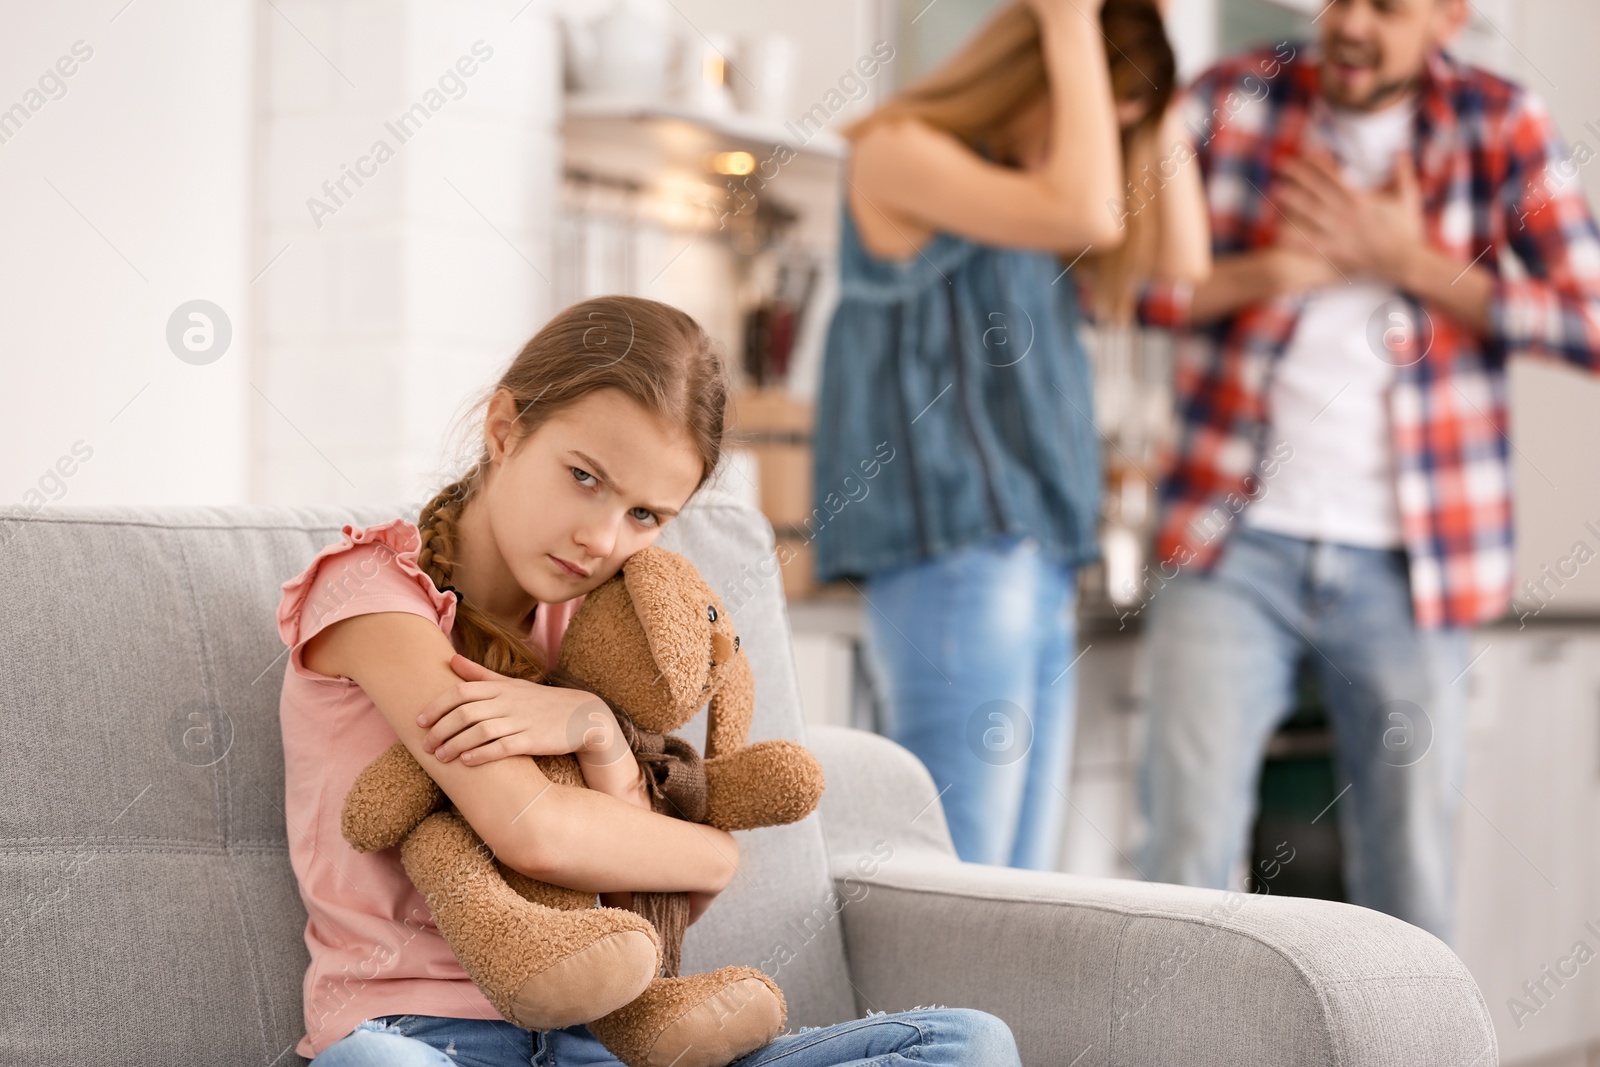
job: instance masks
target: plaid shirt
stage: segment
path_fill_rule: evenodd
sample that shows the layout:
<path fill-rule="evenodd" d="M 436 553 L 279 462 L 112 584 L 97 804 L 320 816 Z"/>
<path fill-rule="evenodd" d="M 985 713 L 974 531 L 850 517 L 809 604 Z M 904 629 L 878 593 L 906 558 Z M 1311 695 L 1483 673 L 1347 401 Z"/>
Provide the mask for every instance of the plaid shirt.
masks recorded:
<path fill-rule="evenodd" d="M 1508 354 L 1527 351 L 1595 370 L 1600 366 L 1600 236 L 1580 189 L 1576 168 L 1595 154 L 1583 142 L 1570 158 L 1540 100 L 1529 91 L 1437 51 L 1428 57 L 1415 123 L 1413 148 L 1430 245 L 1486 267 L 1495 275 L 1488 340 L 1403 293 L 1416 325 L 1403 346 L 1388 402 L 1398 505 L 1416 623 L 1423 628 L 1474 624 L 1502 616 L 1509 603 L 1513 573 L 1511 488 L 1505 371 Z M 1177 438 L 1166 451 L 1156 554 L 1163 566 L 1211 565 L 1243 506 L 1269 488 L 1274 462 L 1263 453 L 1271 425 L 1266 396 L 1272 370 L 1291 339 L 1305 295 L 1288 296 L 1253 305 L 1206 327 L 1187 322 L 1191 285 L 1151 283 L 1140 292 L 1139 317 L 1143 324 L 1176 330 Z M 1214 254 L 1218 258 L 1274 244 L 1283 216 L 1267 199 L 1280 162 L 1297 154 L 1309 131 L 1326 113 L 1315 58 L 1281 45 L 1223 62 L 1201 75 L 1185 94 L 1186 120 L 1205 182 Z M 1501 259 L 1509 249 L 1526 270 L 1510 278 Z"/>

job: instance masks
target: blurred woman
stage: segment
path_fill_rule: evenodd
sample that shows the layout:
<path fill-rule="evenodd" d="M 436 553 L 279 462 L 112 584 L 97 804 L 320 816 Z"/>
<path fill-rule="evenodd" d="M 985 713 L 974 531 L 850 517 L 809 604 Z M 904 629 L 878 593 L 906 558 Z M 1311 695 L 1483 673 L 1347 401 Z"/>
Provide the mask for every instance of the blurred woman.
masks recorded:
<path fill-rule="evenodd" d="M 937 782 L 957 852 L 966 861 L 1045 869 L 1056 867 L 1072 742 L 1076 567 L 1097 557 L 1101 461 L 1072 263 L 1085 256 L 1084 290 L 1108 314 L 1128 314 L 1138 280 L 1161 270 L 1176 278 L 1199 277 L 1209 268 L 1204 216 L 1191 166 L 1154 197 L 1155 208 L 1129 211 L 1123 145 L 1150 145 L 1168 135 L 1174 64 L 1152 0 L 1019 0 L 998 10 L 951 59 L 842 132 L 852 145 L 841 212 L 840 300 L 828 331 L 818 404 L 813 531 L 819 578 L 853 581 L 866 601 L 865 657 L 882 699 L 884 732 L 921 758 Z"/>

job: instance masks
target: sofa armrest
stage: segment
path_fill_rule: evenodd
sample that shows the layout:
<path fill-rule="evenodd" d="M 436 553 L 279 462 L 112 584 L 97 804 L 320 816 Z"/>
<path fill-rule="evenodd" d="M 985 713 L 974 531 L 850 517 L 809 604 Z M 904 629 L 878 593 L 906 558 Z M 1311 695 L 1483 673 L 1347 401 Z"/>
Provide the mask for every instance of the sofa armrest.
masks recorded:
<path fill-rule="evenodd" d="M 955 862 L 957 856 L 933 779 L 919 759 L 902 746 L 876 733 L 843 727 L 813 725 L 806 728 L 805 743 L 821 763 L 826 781 L 819 808 L 830 859 L 836 868 L 871 852 L 874 843 L 892 835 L 894 848 L 901 854 L 914 852 Z"/>
<path fill-rule="evenodd" d="M 1378 1067 L 1494 1067 L 1499 1056 L 1487 1006 L 1462 962 L 1434 936 L 1386 915 L 1347 904 L 966 864 L 954 859 L 943 822 L 917 810 L 936 795 L 931 780 L 904 765 L 910 754 L 882 738 L 858 731 L 813 727 L 806 738 L 828 774 L 821 819 L 830 854 L 858 1010 L 897 1011 L 923 1005 L 980 1008 L 1008 1021 L 1028 1065 L 1196 1065 L 1281 1067 L 1284 1063 Z"/>

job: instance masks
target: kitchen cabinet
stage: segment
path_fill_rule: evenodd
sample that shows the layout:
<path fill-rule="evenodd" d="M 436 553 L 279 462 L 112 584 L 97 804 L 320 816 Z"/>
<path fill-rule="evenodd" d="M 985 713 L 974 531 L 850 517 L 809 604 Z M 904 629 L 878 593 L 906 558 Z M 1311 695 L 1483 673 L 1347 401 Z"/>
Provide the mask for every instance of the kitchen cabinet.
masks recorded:
<path fill-rule="evenodd" d="M 1460 836 L 1458 950 L 1481 987 L 1496 1027 L 1503 1065 L 1566 1056 L 1552 1062 L 1584 1064 L 1582 1049 L 1600 1043 L 1600 860 L 1595 847 L 1600 825 L 1600 626 L 1589 624 L 1532 625 L 1519 631 L 1514 623 L 1484 629 L 1475 634 L 1466 756 Z M 1597 957 L 1583 965 L 1569 958 L 1581 940 Z"/>
<path fill-rule="evenodd" d="M 728 421 L 729 446 L 750 453 L 758 505 L 773 527 L 785 598 L 793 602 L 816 594 L 813 539 L 819 529 L 812 497 L 812 434 L 814 423 L 813 406 L 783 388 L 738 390 L 731 399 Z"/>
<path fill-rule="evenodd" d="M 1115 625 L 1096 625 L 1093 620 L 1080 620 L 1079 659 L 1072 670 L 1077 680 L 1077 711 L 1071 775 L 1067 792 L 1070 802 L 1064 823 L 1059 866 L 1069 873 L 1106 877 L 1137 878 L 1135 847 L 1138 827 L 1135 782 L 1137 761 L 1144 735 L 1143 699 L 1137 665 L 1140 648 L 1136 629 L 1118 630 Z"/>

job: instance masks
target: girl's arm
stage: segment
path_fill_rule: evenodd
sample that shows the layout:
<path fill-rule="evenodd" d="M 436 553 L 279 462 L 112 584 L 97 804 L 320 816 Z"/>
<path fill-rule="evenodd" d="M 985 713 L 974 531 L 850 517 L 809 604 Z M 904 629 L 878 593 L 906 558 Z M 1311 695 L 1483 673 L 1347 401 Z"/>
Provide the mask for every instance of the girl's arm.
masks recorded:
<path fill-rule="evenodd" d="M 570 747 L 588 787 L 653 811 L 640 768 L 610 705 L 577 687 L 568 689 L 585 697 L 564 723 L 551 715 L 551 700 L 560 704 L 564 699 L 489 669 L 457 653 L 449 663 L 454 673 L 467 681 L 488 681 L 518 688 L 523 699 L 497 707 L 475 705 L 472 715 L 465 712 L 474 701 L 461 701 L 459 689 L 443 692 L 417 718 L 418 725 L 426 730 L 422 746 L 444 764 L 459 758 L 463 763 L 478 764 L 517 755 L 541 755 L 562 752 Z"/>
<path fill-rule="evenodd" d="M 592 749 L 577 755 L 588 788 L 605 793 L 645 810 L 654 810 L 640 771 L 639 766 L 616 724 L 615 716 L 610 714 L 608 727 L 602 727 L 604 735 Z M 605 907 L 632 908 L 632 891 L 600 893 L 600 904 Z"/>
<path fill-rule="evenodd" d="M 550 720 L 544 707 L 521 705 L 505 712 L 519 727 L 509 734 L 483 728 L 491 719 L 477 719 L 474 725 L 464 728 L 455 711 L 443 711 L 456 698 L 449 691 L 418 718 L 418 725 L 429 729 L 423 745 L 444 763 L 456 758 L 472 763 L 544 751 L 542 739 L 549 737 Z M 593 699 L 579 709 L 578 730 L 564 730 L 564 736 L 581 735 L 582 741 L 574 752 L 587 787 L 618 798 L 644 810 L 654 810 L 646 782 L 613 710 L 601 700 Z M 510 681 L 504 677 L 458 654 L 450 664 L 458 675 L 471 679 Z M 710 906 L 716 892 L 689 892 L 691 925 Z M 632 890 L 600 893 L 601 906 L 631 908 Z M 486 737 L 496 738 L 486 744 L 476 744 Z"/>
<path fill-rule="evenodd" d="M 612 734 L 589 750 L 577 755 L 589 788 L 603 792 L 646 810 L 654 810 L 637 764 L 612 716 Z M 692 925 L 710 906 L 717 895 L 717 891 L 690 891 L 688 923 Z M 607 907 L 631 908 L 633 892 L 629 891 L 600 893 L 600 904 Z M 609 744 L 620 744 L 620 755 L 607 755 L 606 750 Z"/>
<path fill-rule="evenodd" d="M 625 739 L 613 713 L 602 704 L 593 714 L 599 719 L 586 736 L 587 746 L 576 753 L 585 782 L 589 788 L 626 801 L 645 810 L 653 809 L 639 765 Z"/>
<path fill-rule="evenodd" d="M 317 673 L 350 678 L 367 693 L 416 760 L 430 774 L 500 861 L 529 876 L 581 891 L 605 893 L 623 890 L 719 892 L 732 881 L 739 861 L 739 847 L 728 832 L 667 817 L 591 789 L 551 784 L 532 759 L 498 759 L 479 764 L 439 761 L 421 745 L 426 732 L 415 720 L 438 695 L 462 681 L 448 666 L 456 651 L 437 625 L 419 615 L 401 612 L 359 614 L 332 624 L 306 643 L 301 660 Z M 540 696 L 550 701 L 551 716 L 564 725 L 595 697 L 583 691 L 544 686 Z"/>
<path fill-rule="evenodd" d="M 453 672 L 466 681 L 488 681 L 518 688 L 524 699 L 495 706 L 459 700 L 457 690 L 446 690 L 417 717 L 417 724 L 426 730 L 422 746 L 444 764 L 459 758 L 463 763 L 478 764 L 515 755 L 540 755 L 572 749 L 588 787 L 653 810 L 639 767 L 610 706 L 578 687 L 571 690 L 585 697 L 564 723 L 551 715 L 551 700 L 562 701 L 527 683 L 499 674 L 457 653 L 449 663 Z"/>
<path fill-rule="evenodd" d="M 1038 173 L 985 161 L 955 136 L 916 119 L 889 120 L 869 128 L 857 142 L 851 163 L 852 181 L 873 210 L 986 243 L 1012 247 L 1059 251 L 1114 247 L 1121 241 L 1124 194 L 1119 139 L 1099 18 L 1100 0 L 1029 0 L 1040 23 L 1052 105 L 1049 159 Z"/>

